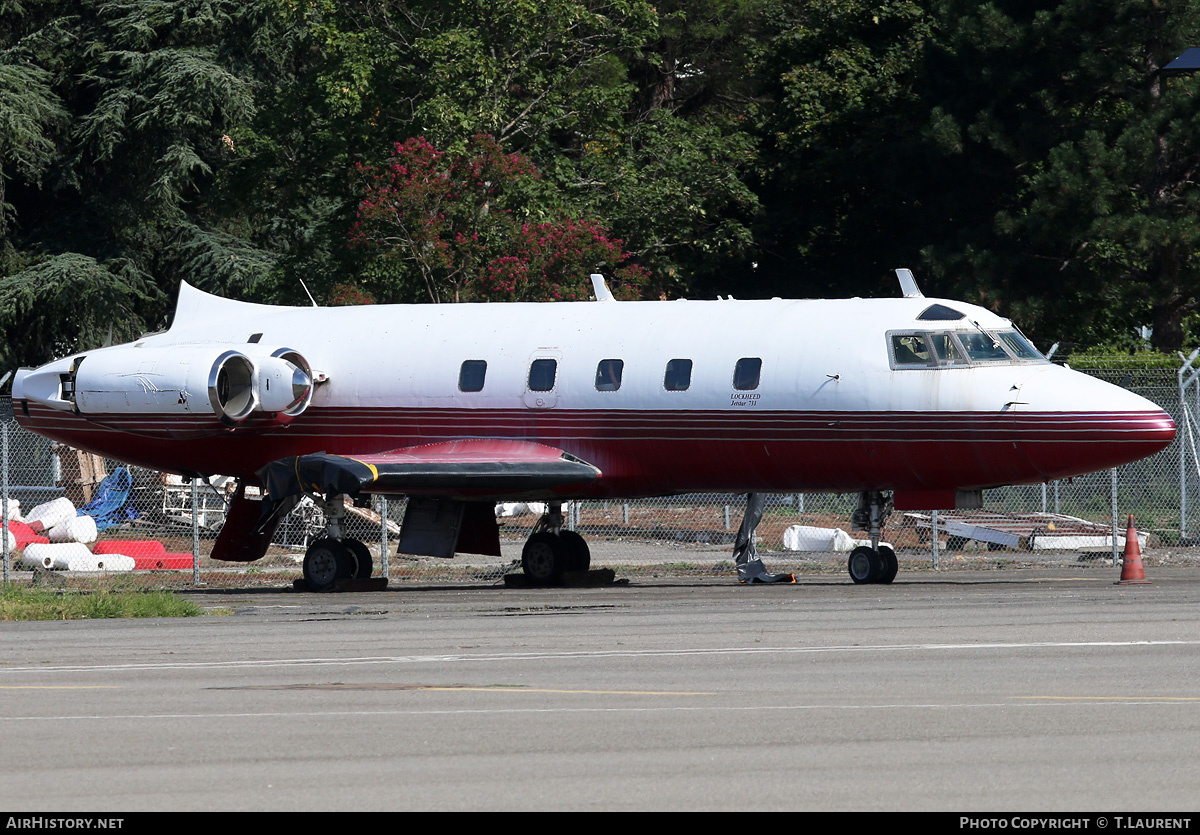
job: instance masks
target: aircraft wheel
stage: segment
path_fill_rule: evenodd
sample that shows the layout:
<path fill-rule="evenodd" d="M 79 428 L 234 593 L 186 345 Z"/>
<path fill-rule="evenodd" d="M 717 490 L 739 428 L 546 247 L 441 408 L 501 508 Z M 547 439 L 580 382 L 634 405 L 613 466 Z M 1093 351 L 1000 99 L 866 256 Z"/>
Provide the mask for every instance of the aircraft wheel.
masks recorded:
<path fill-rule="evenodd" d="M 532 535 L 527 541 L 522 551 L 522 565 L 524 573 L 530 583 L 537 585 L 551 585 L 558 582 L 571 560 L 568 544 L 555 534 L 544 532 Z"/>
<path fill-rule="evenodd" d="M 884 565 L 882 558 L 875 550 L 867 546 L 859 546 L 852 550 L 848 559 L 848 570 L 851 578 L 855 584 L 877 583 L 883 571 Z"/>
<path fill-rule="evenodd" d="M 353 539 L 342 540 L 342 544 L 346 546 L 353 555 L 356 561 L 356 566 L 352 576 L 356 579 L 369 579 L 373 571 L 373 559 L 367 546 L 363 542 Z"/>
<path fill-rule="evenodd" d="M 352 576 L 356 562 L 352 553 L 343 543 L 335 539 L 323 538 L 312 543 L 307 550 L 303 562 L 303 574 L 310 591 L 323 592 L 332 589 L 337 580 Z"/>
<path fill-rule="evenodd" d="M 892 547 L 880 545 L 879 554 L 883 564 L 883 569 L 878 580 L 879 583 L 888 584 L 892 583 L 898 572 L 898 559 Z"/>
<path fill-rule="evenodd" d="M 575 531 L 567 530 L 561 530 L 559 534 L 560 541 L 567 547 L 568 558 L 566 571 L 587 571 L 590 567 L 590 550 L 585 539 Z"/>

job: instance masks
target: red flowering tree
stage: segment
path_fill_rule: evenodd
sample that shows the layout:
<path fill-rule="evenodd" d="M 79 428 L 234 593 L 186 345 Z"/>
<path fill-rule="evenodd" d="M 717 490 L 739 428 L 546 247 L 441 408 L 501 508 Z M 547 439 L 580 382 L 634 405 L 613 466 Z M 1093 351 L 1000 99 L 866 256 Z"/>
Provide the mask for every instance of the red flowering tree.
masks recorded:
<path fill-rule="evenodd" d="M 614 294 L 636 298 L 649 277 L 644 270 L 628 262 L 620 240 L 611 239 L 598 222 L 572 219 L 557 211 L 549 219 L 536 223 L 517 216 L 517 210 L 529 215 L 537 199 L 539 171 L 526 156 L 504 153 L 493 137 L 475 136 L 462 154 L 442 152 L 420 137 L 396 144 L 390 160 L 382 167 L 358 166 L 364 192 L 350 237 L 352 245 L 371 249 L 419 281 L 430 301 L 587 299 L 591 292 L 589 275 L 600 270 L 615 281 Z"/>

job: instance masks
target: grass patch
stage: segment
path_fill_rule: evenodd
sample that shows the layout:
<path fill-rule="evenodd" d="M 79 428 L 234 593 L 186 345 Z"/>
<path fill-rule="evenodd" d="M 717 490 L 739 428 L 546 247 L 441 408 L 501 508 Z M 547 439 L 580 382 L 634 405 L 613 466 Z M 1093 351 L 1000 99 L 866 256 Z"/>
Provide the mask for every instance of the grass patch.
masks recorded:
<path fill-rule="evenodd" d="M 8 584 L 0 587 L 0 621 L 61 620 L 115 618 L 188 617 L 200 615 L 202 611 L 199 606 L 170 592 L 104 588 L 89 590 L 59 590 L 19 586 Z"/>

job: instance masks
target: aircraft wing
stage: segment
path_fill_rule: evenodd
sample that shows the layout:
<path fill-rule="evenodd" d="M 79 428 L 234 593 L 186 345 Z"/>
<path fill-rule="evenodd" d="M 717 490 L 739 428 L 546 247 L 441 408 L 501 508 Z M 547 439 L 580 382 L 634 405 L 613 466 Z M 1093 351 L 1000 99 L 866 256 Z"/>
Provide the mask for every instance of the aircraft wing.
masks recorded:
<path fill-rule="evenodd" d="M 599 469 L 557 448 L 527 441 L 495 439 L 467 439 L 355 456 L 315 453 L 276 460 L 257 472 L 270 499 L 277 503 L 289 496 L 314 493 L 330 496 L 338 494 L 383 493 L 474 498 L 521 496 L 589 483 L 600 475 Z"/>

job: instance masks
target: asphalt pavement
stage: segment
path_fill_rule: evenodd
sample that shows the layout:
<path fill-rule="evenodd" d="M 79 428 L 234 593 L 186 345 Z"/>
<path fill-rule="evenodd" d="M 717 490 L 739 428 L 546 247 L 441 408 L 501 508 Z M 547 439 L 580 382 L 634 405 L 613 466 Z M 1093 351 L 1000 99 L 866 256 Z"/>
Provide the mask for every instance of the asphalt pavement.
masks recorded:
<path fill-rule="evenodd" d="M 904 571 L 892 586 L 855 586 L 841 574 L 803 574 L 795 585 L 740 586 L 730 577 L 684 577 L 631 573 L 622 584 L 570 589 L 511 589 L 492 583 L 403 584 L 381 592 L 315 595 L 278 588 L 184 590 L 208 612 L 202 618 L 5 624 L 1 625 L 0 807 L 7 811 L 268 810 L 711 810 L 1190 811 L 1200 796 L 1195 760 L 1200 742 L 1200 568 L 1148 568 L 1149 585 L 1116 586 L 1113 568 L 1054 566 L 981 571 Z"/>

